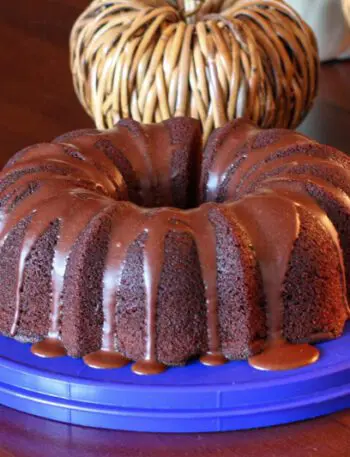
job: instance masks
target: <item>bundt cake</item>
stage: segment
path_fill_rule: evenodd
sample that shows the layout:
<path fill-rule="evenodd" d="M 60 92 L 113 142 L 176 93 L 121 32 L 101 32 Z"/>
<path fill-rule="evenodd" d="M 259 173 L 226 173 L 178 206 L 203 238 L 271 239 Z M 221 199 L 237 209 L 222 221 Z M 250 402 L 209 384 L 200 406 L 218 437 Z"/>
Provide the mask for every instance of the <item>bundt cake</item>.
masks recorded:
<path fill-rule="evenodd" d="M 228 360 L 249 358 L 251 365 L 261 369 L 287 369 L 304 365 L 318 359 L 318 350 L 307 344 L 340 336 L 349 313 L 346 287 L 350 279 L 350 158 L 331 147 L 321 145 L 298 133 L 282 129 L 260 130 L 246 120 L 234 121 L 214 131 L 202 152 L 200 124 L 191 118 L 174 118 L 160 124 L 142 125 L 132 120 L 121 120 L 111 131 L 79 130 L 58 137 L 51 143 L 37 144 L 17 153 L 6 165 L 0 177 L 0 333 L 32 344 L 32 351 L 38 355 L 83 357 L 88 365 L 96 367 L 119 367 L 132 360 L 135 373 L 159 373 L 168 365 L 181 365 L 194 356 L 209 365 L 221 364 Z"/>

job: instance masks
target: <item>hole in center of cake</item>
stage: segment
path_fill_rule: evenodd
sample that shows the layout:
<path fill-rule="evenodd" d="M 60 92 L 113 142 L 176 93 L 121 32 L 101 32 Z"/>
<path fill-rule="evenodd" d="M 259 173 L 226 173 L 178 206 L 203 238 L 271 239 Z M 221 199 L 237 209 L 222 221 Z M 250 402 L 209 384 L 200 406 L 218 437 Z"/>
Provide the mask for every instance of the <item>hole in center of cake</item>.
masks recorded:
<path fill-rule="evenodd" d="M 175 172 L 168 176 L 156 175 L 144 181 L 136 181 L 128 183 L 128 200 L 140 207 L 148 209 L 165 208 L 173 208 L 181 210 L 188 210 L 198 208 L 201 203 L 198 195 L 199 179 L 199 171 L 195 165 L 191 164 L 186 171 L 180 170 L 180 173 L 175 166 Z"/>
<path fill-rule="evenodd" d="M 196 192 L 194 191 L 188 190 L 182 194 L 184 195 L 177 194 L 176 192 L 171 195 L 167 195 L 162 193 L 155 192 L 148 196 L 145 196 L 141 194 L 136 198 L 132 198 L 132 196 L 129 196 L 131 202 L 142 208 L 153 210 L 169 208 L 180 210 L 190 210 L 195 209 L 200 207 L 201 203 L 198 202 L 196 198 Z"/>

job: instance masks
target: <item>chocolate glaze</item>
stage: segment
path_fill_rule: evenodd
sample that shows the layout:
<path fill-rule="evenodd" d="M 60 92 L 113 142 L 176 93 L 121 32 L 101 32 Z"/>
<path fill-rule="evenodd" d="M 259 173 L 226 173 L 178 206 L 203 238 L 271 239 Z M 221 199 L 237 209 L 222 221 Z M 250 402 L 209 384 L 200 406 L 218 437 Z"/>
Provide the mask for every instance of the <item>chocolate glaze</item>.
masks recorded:
<path fill-rule="evenodd" d="M 31 349 L 32 353 L 40 357 L 47 358 L 53 358 L 62 357 L 66 355 L 67 353 L 59 339 L 53 338 L 47 338 L 32 345 Z"/>
<path fill-rule="evenodd" d="M 251 192 L 254 188 L 257 185 L 267 177 L 284 174 L 288 175 L 292 173 L 298 174 L 302 170 L 308 170 L 311 175 L 315 175 L 317 177 L 319 173 L 322 173 L 322 169 L 327 169 L 328 181 L 332 182 L 332 172 L 337 176 L 338 186 L 343 187 L 340 182 L 339 176 L 344 176 L 345 191 L 349 192 L 350 173 L 340 165 L 318 157 L 310 157 L 299 154 L 291 157 L 286 157 L 272 161 L 260 167 L 249 179 L 245 179 L 243 184 L 237 192 L 238 196 Z"/>
<path fill-rule="evenodd" d="M 60 237 L 56 244 L 52 272 L 52 288 L 51 321 L 49 333 L 49 338 L 58 338 L 59 334 L 60 308 L 60 300 L 63 289 L 64 276 L 69 254 L 74 243 L 83 229 L 96 213 L 110 206 L 111 202 L 107 199 L 103 198 L 83 189 L 68 189 L 60 194 L 58 200 L 57 195 L 46 198 L 46 187 L 42 186 L 35 194 L 34 200 L 40 199 L 40 203 L 32 209 L 31 219 L 23 240 L 17 276 L 16 310 L 11 331 L 13 337 L 16 333 L 17 327 L 20 316 L 20 293 L 22 286 L 26 259 L 39 238 L 54 220 L 60 220 Z M 4 228 L 5 232 L 9 233 L 18 223 L 22 218 L 22 206 L 26 206 L 28 200 L 12 212 Z M 74 224 L 68 223 L 74 219 Z"/>
<path fill-rule="evenodd" d="M 188 232 L 193 236 L 198 247 L 199 257 L 207 300 L 208 342 L 209 353 L 219 353 L 220 347 L 217 307 L 215 234 L 207 213 L 213 208 L 211 204 L 204 205 L 197 209 L 186 211 L 182 211 L 170 208 L 164 208 L 156 210 L 144 210 L 126 202 L 121 204 L 121 214 L 114 220 L 106 263 L 103 284 L 103 306 L 105 318 L 103 328 L 103 349 L 110 351 L 115 348 L 115 330 L 116 322 L 114 318 L 118 304 L 117 296 L 122 276 L 124 263 L 128 249 L 141 233 L 146 233 L 147 237 L 144 248 L 144 280 L 146 296 L 146 339 L 144 357 L 144 361 L 149 363 L 139 363 L 133 369 L 144 374 L 150 374 L 154 372 L 157 361 L 156 344 L 157 331 L 156 326 L 157 295 L 164 258 L 164 243 L 166 235 L 170 231 Z M 213 363 L 217 364 L 218 359 L 224 361 L 223 355 L 218 355 Z M 214 357 L 208 357 L 206 364 Z"/>
<path fill-rule="evenodd" d="M 263 352 L 257 355 L 249 357 L 249 364 L 253 367 L 260 370 L 278 371 L 295 369 L 316 362 L 319 358 L 320 354 L 318 349 L 308 344 L 290 344 L 282 340 L 276 340 L 269 343 Z"/>
<path fill-rule="evenodd" d="M 158 359 L 157 305 L 159 286 L 164 263 L 164 249 L 166 236 L 170 232 L 188 233 L 196 244 L 205 294 L 207 317 L 207 352 L 200 357 L 202 364 L 219 365 L 227 361 L 222 352 L 220 333 L 217 281 L 217 243 L 215 229 L 209 218 L 211 210 L 225 209 L 238 221 L 248 234 L 261 271 L 266 300 L 268 337 L 264 352 L 249 359 L 251 365 L 261 369 L 290 369 L 317 361 L 319 351 L 308 345 L 292 345 L 284 340 L 282 291 L 294 245 L 299 236 L 300 224 L 299 208 L 306 209 L 330 235 L 340 260 L 342 256 L 337 233 L 327 216 L 303 190 L 297 192 L 274 185 L 274 190 L 264 190 L 243 198 L 237 202 L 205 203 L 196 209 L 182 210 L 169 207 L 144 209 L 126 200 L 127 191 L 123 177 L 108 156 L 96 146 L 98 139 L 102 139 L 115 150 L 119 148 L 131 164 L 139 184 L 139 197 L 145 207 L 155 205 L 154 191 L 159 191 L 161 202 L 171 205 L 173 198 L 171 184 L 172 178 L 171 159 L 178 146 L 164 125 L 143 126 L 133 121 L 124 121 L 110 131 L 64 138 L 65 144 L 42 144 L 23 153 L 0 176 L 1 190 L 0 201 L 6 201 L 1 209 L 0 227 L 2 247 L 9 233 L 25 218 L 29 220 L 21 246 L 16 279 L 17 288 L 14 314 L 10 334 L 16 336 L 21 317 L 21 293 L 26 262 L 37 241 L 53 222 L 59 221 L 59 236 L 55 244 L 51 278 L 52 296 L 50 307 L 50 325 L 47 338 L 33 345 L 32 350 L 37 355 L 51 357 L 66 355 L 61 340 L 61 301 L 69 256 L 80 235 L 92 219 L 102 214 L 108 215 L 111 225 L 103 275 L 102 296 L 103 326 L 100 350 L 87 355 L 83 358 L 87 365 L 97 368 L 113 368 L 123 366 L 130 361 L 120 352 L 120 342 L 116 339 L 117 314 L 121 283 L 129 248 L 144 233 L 145 239 L 142 249 L 145 296 L 144 348 L 142 356 L 131 366 L 134 372 L 140 374 L 161 373 L 166 368 Z M 234 136 L 229 130 L 217 140 L 217 152 L 210 165 L 205 193 L 208 200 L 215 200 L 224 188 L 227 197 L 234 197 L 248 189 L 252 178 L 258 182 L 261 175 L 282 166 L 283 170 L 291 168 L 296 164 L 315 164 L 326 162 L 324 158 L 307 156 L 301 153 L 269 161 L 272 155 L 296 142 L 301 146 L 317 144 L 298 134 L 285 132 L 274 141 L 256 148 L 256 138 L 260 131 L 248 123 L 242 122 L 236 126 Z M 22 201 L 20 195 L 31 183 L 39 183 L 39 187 Z M 345 170 L 344 165 L 334 161 L 333 167 Z M 239 165 L 231 177 L 232 168 L 238 160 Z M 339 274 L 344 280 L 344 272 L 341 267 Z M 347 286 L 343 280 L 344 295 Z"/>
<path fill-rule="evenodd" d="M 283 164 L 287 162 L 297 162 L 296 154 L 289 151 L 290 145 L 293 144 L 297 152 L 299 147 L 312 146 L 316 144 L 302 135 L 295 132 L 290 132 L 290 134 L 281 136 L 278 140 L 262 148 L 251 149 L 251 145 L 248 149 L 248 152 L 244 153 L 244 158 L 237 170 L 232 176 L 226 189 L 225 198 L 231 198 L 238 197 L 245 194 L 241 189 L 245 183 L 255 182 L 255 178 L 253 178 L 253 171 L 257 167 L 259 171 L 267 165 L 271 163 L 271 157 L 278 152 L 283 155 L 286 154 L 281 159 L 275 158 L 272 161 L 273 165 L 280 160 Z M 304 154 L 302 157 L 306 160 L 309 158 Z"/>
<path fill-rule="evenodd" d="M 269 173 L 280 174 L 285 171 L 292 173 L 294 168 L 303 166 L 318 167 L 323 165 L 334 169 L 334 173 L 344 174 L 344 181 L 349 183 L 349 160 L 342 154 L 326 146 L 321 145 L 298 133 L 281 130 L 274 140 L 260 146 L 255 142 L 261 131 L 251 124 L 243 122 L 234 124 L 234 134 L 232 134 L 233 128 L 229 129 L 225 126 L 216 133 L 218 137 L 217 142 L 212 148 L 220 151 L 213 158 L 208 170 L 208 178 L 205 185 L 205 196 L 208 201 L 219 201 L 224 190 L 224 199 L 239 198 L 252 191 L 261 177 L 265 175 L 269 178 Z M 224 131 L 220 136 L 220 130 Z"/>
<path fill-rule="evenodd" d="M 299 234 L 300 224 L 298 209 L 301 206 L 309 211 L 327 231 L 331 235 L 340 260 L 342 257 L 338 238 L 335 228 L 320 207 L 307 195 L 286 190 L 277 190 L 272 193 L 270 191 L 245 198 L 235 205 L 235 212 L 247 230 L 252 239 L 262 273 L 267 304 L 267 310 L 269 334 L 266 348 L 263 353 L 249 358 L 249 363 L 256 368 L 263 369 L 291 369 L 311 363 L 317 360 L 319 356 L 318 350 L 305 344 L 301 345 L 290 344 L 284 340 L 283 331 L 283 305 L 281 297 L 285 278 L 295 242 Z M 344 265 L 340 262 L 341 269 L 340 276 L 343 281 L 343 290 L 345 295 L 346 291 L 344 269 Z"/>
<path fill-rule="evenodd" d="M 116 191 L 116 186 L 111 180 L 92 165 L 86 162 L 77 160 L 68 156 L 62 157 L 58 153 L 56 157 L 53 155 L 44 160 L 40 158 L 26 161 L 25 157 L 8 170 L 1 173 L 0 180 L 6 179 L 6 175 L 17 173 L 28 170 L 32 173 L 37 170 L 42 172 L 44 170 L 53 171 L 55 175 L 60 175 L 59 171 L 62 170 L 61 174 L 65 174 L 69 176 L 75 177 L 78 182 L 82 180 L 87 180 L 95 183 L 96 187 L 99 187 L 106 195 L 114 195 Z M 39 148 L 35 150 L 39 152 L 41 148 L 46 148 L 43 146 Z"/>
<path fill-rule="evenodd" d="M 284 346 L 283 335 L 283 305 L 281 301 L 282 289 L 293 247 L 299 233 L 300 223 L 297 208 L 292 202 L 272 193 L 246 197 L 235 205 L 235 213 L 251 237 L 258 261 L 261 269 L 267 305 L 268 340 L 267 345 L 268 350 L 264 355 L 265 365 L 275 361 L 274 349 L 283 346 L 284 352 L 288 346 Z M 288 353 L 286 359 L 288 360 Z"/>
<path fill-rule="evenodd" d="M 322 197 L 325 193 L 333 198 L 331 199 L 335 201 L 339 212 L 338 216 L 341 221 L 342 211 L 347 216 L 345 220 L 346 222 L 350 216 L 350 198 L 342 189 L 338 188 L 322 179 L 314 176 L 306 175 L 292 175 L 291 175 L 268 179 L 262 185 L 266 188 L 274 189 L 281 193 L 285 193 L 287 196 L 291 196 L 295 201 L 308 199 L 309 208 L 313 203 L 313 212 L 318 213 L 319 220 L 326 225 L 326 229 L 331 231 L 334 243 L 341 257 L 339 250 L 338 237 L 335 228 L 336 227 L 339 233 L 344 231 L 342 224 L 337 228 L 337 220 L 333 218 L 332 222 L 335 226 L 331 224 L 329 219 L 324 217 L 320 211 L 320 207 L 323 207 L 323 212 L 328 203 Z M 347 254 L 348 244 L 347 246 L 348 239 L 345 232 L 339 239 L 343 251 L 344 259 Z M 349 266 L 345 261 L 343 267 L 347 266 L 346 281 L 342 281 L 344 289 L 349 281 L 350 275 Z M 320 190 L 321 194 L 317 198 L 313 199 L 314 189 Z M 331 213 L 327 215 L 331 218 Z M 348 297 L 350 292 L 348 289 Z"/>
<path fill-rule="evenodd" d="M 123 147 L 121 151 L 128 161 L 129 161 L 140 184 L 140 204 L 146 207 L 160 206 L 155 199 L 156 189 L 161 190 L 161 205 L 172 205 L 173 199 L 171 191 L 171 174 L 170 161 L 175 149 L 171 142 L 168 129 L 165 128 L 166 122 L 162 124 L 148 125 L 142 126 L 136 122 L 129 120 L 124 120 L 117 124 L 115 128 L 106 133 L 104 133 L 102 137 L 108 140 L 116 149 L 120 149 L 120 145 L 128 144 L 127 148 Z"/>
<path fill-rule="evenodd" d="M 139 360 L 133 364 L 131 368 L 132 370 L 135 374 L 144 375 L 150 375 L 159 374 L 165 371 L 166 370 L 166 366 L 164 364 L 160 363 L 155 360 Z"/>
<path fill-rule="evenodd" d="M 100 350 L 89 354 L 83 357 L 85 364 L 93 368 L 106 369 L 120 368 L 128 364 L 131 361 L 125 357 L 121 354 L 113 350 L 113 351 L 104 350 Z"/>
<path fill-rule="evenodd" d="M 277 191 L 280 196 L 287 198 L 293 202 L 298 207 L 302 207 L 312 214 L 315 219 L 317 219 L 318 223 L 323 226 L 325 230 L 330 236 L 333 242 L 333 247 L 336 252 L 339 259 L 339 273 L 340 282 L 342 286 L 343 294 L 346 295 L 347 286 L 346 285 L 346 280 L 345 269 L 339 237 L 335 227 L 324 211 L 308 193 L 304 192 L 298 192 L 276 186 L 275 191 Z M 346 309 L 349 309 L 348 305 Z"/>
<path fill-rule="evenodd" d="M 107 181 L 111 181 L 116 189 L 126 191 L 124 181 L 119 171 L 103 153 L 96 148 L 85 148 L 83 155 L 80 151 L 80 149 L 73 144 L 64 144 L 45 143 L 27 151 L 24 155 L 17 160 L 15 164 L 35 162 L 39 159 L 44 159 L 45 163 L 49 159 L 56 160 L 72 167 L 80 169 L 80 164 L 85 171 L 96 183 L 100 182 L 113 193 L 113 189 Z M 76 161 L 78 157 L 79 162 Z M 108 180 L 106 180 L 106 175 Z"/>
<path fill-rule="evenodd" d="M 231 123 L 232 127 L 235 126 L 235 134 L 232 135 L 228 125 L 221 129 L 219 129 L 213 133 L 213 138 L 216 134 L 215 143 L 213 146 L 216 150 L 220 149 L 220 153 L 215 154 L 208 172 L 208 176 L 205 185 L 205 199 L 208 201 L 216 201 L 218 197 L 221 188 L 238 159 L 237 155 L 251 137 L 259 131 L 249 122 Z"/>
<path fill-rule="evenodd" d="M 201 363 L 208 366 L 216 366 L 224 364 L 229 360 L 227 359 L 226 359 L 224 355 L 219 352 L 207 352 L 207 353 L 201 356 L 200 359 Z"/>

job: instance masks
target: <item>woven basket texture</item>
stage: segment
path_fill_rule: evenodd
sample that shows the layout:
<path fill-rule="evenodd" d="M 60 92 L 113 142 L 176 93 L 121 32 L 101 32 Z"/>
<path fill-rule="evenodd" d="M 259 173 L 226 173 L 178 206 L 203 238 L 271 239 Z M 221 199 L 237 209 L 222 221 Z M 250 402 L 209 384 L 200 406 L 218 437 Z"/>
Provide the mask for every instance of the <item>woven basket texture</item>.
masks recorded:
<path fill-rule="evenodd" d="M 309 111 L 317 91 L 319 64 L 316 40 L 312 31 L 296 12 L 283 0 L 184 0 L 176 2 L 161 0 L 94 0 L 76 21 L 70 38 L 71 66 L 76 93 L 84 107 L 100 129 L 112 127 L 119 119 L 131 117 L 145 123 L 159 122 L 173 116 L 188 115 L 201 120 L 205 140 L 212 130 L 237 117 L 248 117 L 262 127 L 296 127 Z"/>

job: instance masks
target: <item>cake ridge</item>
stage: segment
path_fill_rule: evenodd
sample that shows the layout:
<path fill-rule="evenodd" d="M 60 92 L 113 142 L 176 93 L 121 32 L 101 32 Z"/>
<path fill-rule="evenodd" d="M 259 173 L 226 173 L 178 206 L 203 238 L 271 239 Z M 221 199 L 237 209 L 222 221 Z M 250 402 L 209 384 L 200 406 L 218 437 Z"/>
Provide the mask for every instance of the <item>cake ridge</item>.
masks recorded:
<path fill-rule="evenodd" d="M 336 209 L 341 208 L 342 212 L 346 215 L 346 219 L 350 220 L 350 198 L 343 190 L 320 178 L 310 175 L 282 175 L 271 178 L 263 182 L 260 186 L 280 190 L 291 189 L 302 194 L 309 195 L 321 207 L 328 217 L 333 223 L 337 230 L 340 243 L 343 251 L 346 283 L 350 285 L 350 247 L 348 241 L 350 233 L 349 229 L 343 233 L 348 224 L 339 222 L 339 214 L 334 215 L 335 210 L 331 212 L 331 202 L 327 202 L 326 198 L 320 198 L 326 193 L 336 200 Z M 348 303 L 350 296 L 350 288 L 347 286 Z M 314 190 L 316 187 L 322 195 L 318 196 Z M 298 189 L 294 188 L 296 183 Z"/>
<path fill-rule="evenodd" d="M 23 281 L 23 275 L 25 267 L 25 262 L 35 243 L 50 224 L 56 220 L 60 220 L 60 236 L 55 246 L 55 251 L 52 269 L 52 286 L 53 292 L 52 301 L 50 330 L 48 336 L 56 339 L 59 335 L 59 304 L 63 288 L 63 275 L 59 273 L 65 271 L 67 258 L 76 238 L 82 229 L 98 210 L 111 203 L 95 197 L 96 206 L 92 206 L 92 199 L 88 208 L 81 205 L 80 192 L 84 195 L 84 191 L 80 189 L 75 189 L 75 191 L 69 190 L 66 192 L 67 196 L 73 198 L 57 200 L 57 194 L 46 200 L 44 200 L 35 213 L 31 213 L 31 220 L 28 228 L 22 243 L 21 255 L 18 270 L 18 286 L 16 298 L 16 310 L 14 322 L 11 331 L 11 335 L 14 336 L 17 328 L 17 317 L 20 311 L 20 291 Z M 21 218 L 10 222 L 14 228 L 21 219 Z M 71 221 L 75 215 L 74 224 L 67 223 L 67 219 Z M 90 192 L 90 198 L 94 196 Z M 59 196 L 64 196 L 64 193 Z"/>
<path fill-rule="evenodd" d="M 310 156 L 309 158 L 301 154 L 300 155 L 294 156 L 291 161 L 284 160 L 285 158 L 270 162 L 261 167 L 261 168 L 251 175 L 251 181 L 237 189 L 238 197 L 247 192 L 251 192 L 253 187 L 270 176 L 293 173 L 297 174 L 301 171 L 304 175 L 303 167 L 308 167 L 309 169 L 308 173 L 318 176 L 323 176 L 315 174 L 321 172 L 323 168 L 331 169 L 336 173 L 344 176 L 345 183 L 348 183 L 347 178 L 350 178 L 349 171 L 337 163 L 322 158 Z M 332 183 L 332 175 L 328 175 L 327 177 Z M 340 182 L 338 178 L 337 182 L 340 187 Z M 350 184 L 347 189 L 350 191 Z"/>

